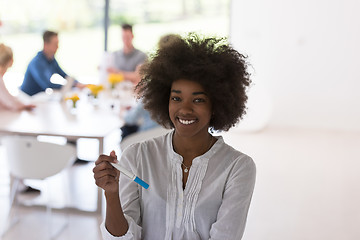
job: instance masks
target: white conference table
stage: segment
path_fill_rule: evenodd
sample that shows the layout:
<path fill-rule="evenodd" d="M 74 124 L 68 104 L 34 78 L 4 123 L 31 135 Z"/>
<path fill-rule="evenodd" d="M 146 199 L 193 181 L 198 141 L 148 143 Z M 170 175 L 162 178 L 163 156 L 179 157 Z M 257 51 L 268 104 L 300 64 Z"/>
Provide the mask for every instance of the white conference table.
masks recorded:
<path fill-rule="evenodd" d="M 0 135 L 11 135 L 34 136 L 44 135 L 47 136 L 60 136 L 73 141 L 82 138 L 98 139 L 99 144 L 99 153 L 104 153 L 104 139 L 112 132 L 119 129 L 123 122 L 118 113 L 111 110 L 110 106 L 95 106 L 87 102 L 79 105 L 76 109 L 72 109 L 66 102 L 53 101 L 36 102 L 36 108 L 31 111 L 26 111 L 16 112 L 5 110 L 0 110 Z M 99 187 L 97 199 L 97 212 L 102 212 L 102 191 Z"/>

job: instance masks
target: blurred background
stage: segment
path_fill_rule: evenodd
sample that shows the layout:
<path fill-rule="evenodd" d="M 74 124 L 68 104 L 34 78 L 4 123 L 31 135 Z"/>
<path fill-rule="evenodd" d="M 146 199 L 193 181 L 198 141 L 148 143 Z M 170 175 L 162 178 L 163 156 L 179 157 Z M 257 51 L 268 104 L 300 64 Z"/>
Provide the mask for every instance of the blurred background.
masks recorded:
<path fill-rule="evenodd" d="M 357 64 L 360 53 L 360 18 L 358 14 L 360 2 L 355 0 L 297 0 L 293 1 L 279 0 L 266 1 L 262 0 L 176 0 L 172 1 L 158 0 L 110 0 L 107 50 L 113 51 L 121 48 L 120 24 L 126 22 L 134 24 L 134 46 L 150 54 L 161 36 L 168 33 L 184 33 L 194 31 L 209 35 L 226 36 L 234 47 L 249 57 L 253 82 L 249 92 L 248 113 L 238 126 L 223 135 L 229 144 L 253 157 L 258 169 L 257 181 L 244 238 L 246 240 L 303 240 L 334 239 L 355 240 L 360 239 L 358 224 L 360 220 L 360 103 L 360 72 Z M 28 63 L 42 47 L 41 33 L 46 29 L 51 29 L 59 32 L 60 44 L 56 58 L 64 70 L 84 82 L 96 82 L 98 78 L 98 67 L 104 50 L 104 16 L 105 0 L 87 0 L 67 1 L 61 0 L 0 0 L 0 41 L 12 47 L 15 55 L 14 65 L 9 71 L 15 74 L 24 74 Z M 21 84 L 22 78 L 18 83 L 11 83 L 14 89 Z"/>
<path fill-rule="evenodd" d="M 29 62 L 42 47 L 42 32 L 47 29 L 59 32 L 59 47 L 56 58 L 63 70 L 83 82 L 96 81 L 98 76 L 98 69 L 105 46 L 104 34 L 105 0 L 80 0 L 76 1 L 50 0 L 38 0 L 34 2 L 23 0 L 8 1 L 0 0 L 0 18 L 2 22 L 0 29 L 0 40 L 10 46 L 14 52 L 14 66 L 8 71 L 24 73 Z M 229 9 L 230 0 L 191 1 L 185 0 L 168 1 L 162 0 L 135 0 L 131 1 L 123 0 L 114 0 L 109 2 L 107 41 L 107 51 L 114 51 L 122 48 L 121 33 L 121 24 L 129 23 L 134 25 L 134 43 L 135 47 L 149 54 L 156 46 L 157 42 L 161 36 L 170 33 L 177 33 L 182 34 L 192 31 L 221 36 L 229 36 Z"/>

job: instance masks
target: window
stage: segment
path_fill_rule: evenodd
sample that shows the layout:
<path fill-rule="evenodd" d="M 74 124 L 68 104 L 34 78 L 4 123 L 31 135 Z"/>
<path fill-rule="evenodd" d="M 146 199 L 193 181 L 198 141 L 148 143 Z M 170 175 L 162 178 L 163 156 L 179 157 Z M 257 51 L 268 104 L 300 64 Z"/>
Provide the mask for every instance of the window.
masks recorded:
<path fill-rule="evenodd" d="M 63 70 L 83 83 L 96 82 L 98 78 L 98 67 L 104 48 L 104 12 L 105 0 L 78 0 L 74 1 L 66 0 L 36 0 L 32 1 L 22 0 L 0 0 L 0 18 L 2 22 L 0 29 L 0 41 L 11 47 L 14 53 L 14 66 L 7 71 L 24 74 L 29 61 L 42 49 L 42 32 L 47 29 L 59 32 L 59 47 L 56 58 Z M 127 22 L 134 24 L 134 43 L 135 47 L 145 52 L 149 52 L 156 47 L 157 42 L 162 35 L 170 33 L 182 34 L 193 31 L 220 36 L 228 36 L 229 28 L 229 0 L 176 0 L 172 1 L 160 0 L 110 0 L 110 25 L 108 31 L 108 50 L 113 51 L 122 48 L 120 23 Z M 18 80 L 16 84 L 20 85 L 23 80 Z"/>

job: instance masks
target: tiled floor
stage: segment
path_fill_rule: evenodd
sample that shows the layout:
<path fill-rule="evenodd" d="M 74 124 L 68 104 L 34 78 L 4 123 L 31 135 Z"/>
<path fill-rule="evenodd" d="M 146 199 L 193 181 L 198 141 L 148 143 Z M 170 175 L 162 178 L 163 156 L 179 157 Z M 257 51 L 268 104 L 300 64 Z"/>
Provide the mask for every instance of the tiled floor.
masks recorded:
<path fill-rule="evenodd" d="M 260 132 L 250 133 L 232 131 L 224 134 L 225 141 L 236 148 L 253 157 L 257 167 L 257 180 L 252 202 L 249 213 L 248 222 L 243 240 L 339 240 L 355 240 L 360 239 L 360 230 L 358 226 L 360 219 L 360 210 L 358 206 L 360 201 L 360 133 L 352 132 L 330 131 L 311 129 L 296 129 L 270 128 Z M 20 211 L 22 218 L 2 240 L 24 239 L 35 240 L 47 239 L 47 222 L 44 208 L 34 207 L 21 207 Z M 96 203 L 96 188 L 92 179 L 92 163 L 81 166 L 74 166 L 67 176 L 71 184 L 71 202 L 76 205 L 92 209 Z M 71 240 L 86 239 L 101 239 L 99 233 L 100 215 L 93 213 L 81 213 L 73 211 L 66 211 L 69 219 L 69 225 L 57 239 Z M 5 217 L 8 207 L 8 180 L 5 160 L 0 147 L 0 230 L 4 225 Z M 64 211 L 56 211 L 53 215 L 55 230 L 65 221 Z M 61 179 L 59 175 L 52 180 L 52 190 L 60 188 Z M 58 194 L 54 194 L 55 201 L 60 199 Z"/>

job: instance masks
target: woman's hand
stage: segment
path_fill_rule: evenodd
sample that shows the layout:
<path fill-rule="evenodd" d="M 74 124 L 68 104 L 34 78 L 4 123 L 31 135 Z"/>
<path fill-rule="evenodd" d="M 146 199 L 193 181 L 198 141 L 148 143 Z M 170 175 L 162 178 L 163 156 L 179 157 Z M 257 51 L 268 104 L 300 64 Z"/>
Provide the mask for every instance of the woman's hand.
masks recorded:
<path fill-rule="evenodd" d="M 117 156 L 113 150 L 109 155 L 100 155 L 95 164 L 96 165 L 93 169 L 95 181 L 97 186 L 105 190 L 106 204 L 106 212 L 105 227 L 109 233 L 115 236 L 122 236 L 126 234 L 129 228 L 129 226 L 122 209 L 119 196 L 119 180 L 120 172 L 109 163 L 117 163 Z"/>
<path fill-rule="evenodd" d="M 111 162 L 116 163 L 118 162 L 117 157 L 114 151 L 113 151 L 108 155 L 101 154 L 95 163 L 95 167 L 93 169 L 94 177 L 96 185 L 101 188 L 105 190 L 105 192 L 110 193 L 118 193 L 119 191 L 119 180 L 120 172 L 110 164 Z"/>
<path fill-rule="evenodd" d="M 106 69 L 108 73 L 119 73 L 121 72 L 116 69 L 117 68 L 110 67 L 109 67 Z"/>
<path fill-rule="evenodd" d="M 28 105 L 24 105 L 21 110 L 31 111 L 32 110 L 37 106 L 33 104 L 26 104 Z"/>

